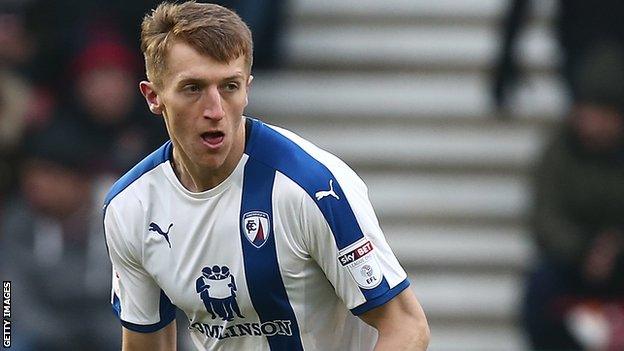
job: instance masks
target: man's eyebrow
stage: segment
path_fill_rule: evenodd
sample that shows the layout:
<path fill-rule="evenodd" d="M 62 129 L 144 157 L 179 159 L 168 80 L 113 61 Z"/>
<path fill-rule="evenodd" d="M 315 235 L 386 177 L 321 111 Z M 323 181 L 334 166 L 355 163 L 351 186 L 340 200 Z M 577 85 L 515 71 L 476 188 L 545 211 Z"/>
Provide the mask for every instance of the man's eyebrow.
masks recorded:
<path fill-rule="evenodd" d="M 202 78 L 195 77 L 189 76 L 181 76 L 177 83 L 178 85 L 190 83 L 201 83 L 206 82 L 206 80 Z M 236 73 L 221 79 L 222 83 L 224 81 L 229 81 L 241 79 L 244 79 L 244 76 L 242 72 L 238 72 Z"/>
<path fill-rule="evenodd" d="M 243 79 L 244 77 L 243 73 L 242 72 L 238 72 L 234 74 L 223 79 L 223 81 L 227 81 L 239 79 Z"/>
<path fill-rule="evenodd" d="M 177 85 L 182 85 L 190 83 L 199 83 L 203 82 L 203 80 L 198 78 L 192 77 L 182 77 L 178 80 Z"/>

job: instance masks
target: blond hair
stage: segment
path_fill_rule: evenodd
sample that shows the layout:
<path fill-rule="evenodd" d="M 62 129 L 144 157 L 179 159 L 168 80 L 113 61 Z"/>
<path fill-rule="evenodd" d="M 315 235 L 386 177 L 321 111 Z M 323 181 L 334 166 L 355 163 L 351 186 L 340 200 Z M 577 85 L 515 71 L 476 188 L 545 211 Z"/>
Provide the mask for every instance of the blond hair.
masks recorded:
<path fill-rule="evenodd" d="M 162 3 L 149 14 L 144 17 L 141 27 L 141 47 L 145 60 L 147 78 L 158 86 L 162 86 L 163 76 L 167 69 L 166 55 L 167 51 L 174 42 L 179 41 L 185 42 L 202 54 L 206 55 L 222 63 L 227 63 L 244 55 L 246 65 L 250 72 L 253 59 L 253 44 L 250 30 L 240 17 L 234 12 L 216 4 L 207 4 L 190 1 L 180 4 Z"/>

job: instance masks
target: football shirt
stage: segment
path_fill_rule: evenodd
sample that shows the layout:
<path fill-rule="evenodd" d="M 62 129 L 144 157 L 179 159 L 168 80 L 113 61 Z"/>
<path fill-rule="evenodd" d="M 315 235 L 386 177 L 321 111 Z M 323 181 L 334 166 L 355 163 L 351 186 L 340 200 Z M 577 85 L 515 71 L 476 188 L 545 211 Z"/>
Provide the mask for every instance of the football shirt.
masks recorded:
<path fill-rule="evenodd" d="M 187 190 L 177 178 L 171 165 L 172 143 L 167 142 L 116 182 L 106 198 L 104 219 L 107 244 L 113 267 L 112 304 L 124 327 L 137 332 L 154 332 L 169 324 L 175 317 L 176 307 L 184 311 L 190 322 L 191 339 L 199 350 L 371 350 L 378 334 L 356 316 L 390 300 L 409 285 L 406 275 L 385 240 L 368 197 L 366 185 L 345 163 L 289 131 L 247 118 L 248 138 L 243 156 L 229 177 L 212 189 L 198 193 Z"/>

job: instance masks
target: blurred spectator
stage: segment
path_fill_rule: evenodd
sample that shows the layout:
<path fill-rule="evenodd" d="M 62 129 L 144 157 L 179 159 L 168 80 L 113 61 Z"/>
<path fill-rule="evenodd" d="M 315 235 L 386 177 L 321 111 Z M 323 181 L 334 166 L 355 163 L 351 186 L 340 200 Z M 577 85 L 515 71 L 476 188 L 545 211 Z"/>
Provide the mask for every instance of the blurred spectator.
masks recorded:
<path fill-rule="evenodd" d="M 565 350 L 588 349 L 603 350 L 624 350 L 624 328 L 613 329 L 624 320 L 624 271 L 624 54 L 620 45 L 611 42 L 596 45 L 580 62 L 579 69 L 575 74 L 578 81 L 577 100 L 563 127 L 554 137 L 539 162 L 536 172 L 535 204 L 532 219 L 532 226 L 538 248 L 539 262 L 529 277 L 524 314 L 525 325 L 534 349 L 539 350 Z M 587 322 L 592 323 L 593 316 L 586 311 L 611 311 L 609 319 L 605 313 L 602 331 L 586 332 Z M 576 308 L 582 305 L 611 304 L 614 308 Z"/>
<path fill-rule="evenodd" d="M 7 193 L 15 188 L 15 168 L 23 133 L 31 107 L 32 99 L 32 89 L 29 83 L 19 72 L 20 65 L 29 58 L 31 50 L 31 43 L 26 33 L 24 20 L 18 4 L 9 1 L 0 3 L 0 56 L 0 203 Z"/>
<path fill-rule="evenodd" d="M 597 0 L 593 1 L 579 0 L 557 0 L 558 9 L 554 21 L 558 43 L 562 51 L 562 61 L 560 71 L 571 98 L 575 100 L 580 82 L 576 81 L 575 74 L 580 58 L 585 56 L 589 48 L 597 42 L 603 40 L 614 41 L 624 45 L 624 26 L 621 19 L 624 15 L 624 2 L 617 0 Z M 509 97 L 521 74 L 515 50 L 519 35 L 523 27 L 528 21 L 531 0 L 512 0 L 503 24 L 501 46 L 499 55 L 494 67 L 494 73 L 492 85 L 492 93 L 497 109 L 503 109 L 507 107 Z"/>
<path fill-rule="evenodd" d="M 283 57 L 281 37 L 284 27 L 287 2 L 284 0 L 218 0 L 216 1 L 199 1 L 216 3 L 233 10 L 243 19 L 250 28 L 253 36 L 254 48 L 253 68 L 263 70 L 280 68 L 283 61 Z"/>
<path fill-rule="evenodd" d="M 120 332 L 109 305 L 111 272 L 104 243 L 101 222 L 101 198 L 94 195 L 99 191 L 93 187 L 92 176 L 87 165 L 94 153 L 85 146 L 84 134 L 76 126 L 63 122 L 55 121 L 50 125 L 28 138 L 20 179 L 22 193 L 6 203 L 7 207 L 0 228 L 0 256 L 4 258 L 0 273 L 4 280 L 11 280 L 14 293 L 13 306 L 14 333 L 13 346 L 19 350 L 111 350 L 118 349 Z"/>
<path fill-rule="evenodd" d="M 67 83 L 66 67 L 76 53 L 89 41 L 93 39 L 93 33 L 104 27 L 118 31 L 122 41 L 129 43 L 133 56 L 140 57 L 140 52 L 136 35 L 142 15 L 146 9 L 150 8 L 157 2 L 153 0 L 135 0 L 131 1 L 119 0 L 100 1 L 96 0 L 58 0 L 54 1 L 40 0 L 21 0 L 28 3 L 26 12 L 27 26 L 36 44 L 34 58 L 27 68 L 31 78 L 35 84 L 49 89 L 57 98 L 64 99 L 64 89 L 56 89 Z"/>
<path fill-rule="evenodd" d="M 88 138 L 87 142 L 97 155 L 91 162 L 92 169 L 100 173 L 117 175 L 126 171 L 133 165 L 163 143 L 166 139 L 166 132 L 162 120 L 149 114 L 138 90 L 139 61 L 137 56 L 114 35 L 105 33 L 96 33 L 93 40 L 87 43 L 70 62 L 71 87 L 72 97 L 58 113 L 57 119 L 72 119 L 78 124 Z"/>
<path fill-rule="evenodd" d="M 2 49 L 0 52 L 0 59 L 3 66 L 7 66 L 21 68 L 32 56 L 34 44 L 26 28 L 25 10 L 27 1 L 4 1 L 0 3 L 0 37 L 0 42 Z"/>
<path fill-rule="evenodd" d="M 0 204 L 7 194 L 15 189 L 16 176 L 15 171 L 17 163 L 22 135 L 26 125 L 26 116 L 28 109 L 30 90 L 29 84 L 11 71 L 0 67 Z"/>

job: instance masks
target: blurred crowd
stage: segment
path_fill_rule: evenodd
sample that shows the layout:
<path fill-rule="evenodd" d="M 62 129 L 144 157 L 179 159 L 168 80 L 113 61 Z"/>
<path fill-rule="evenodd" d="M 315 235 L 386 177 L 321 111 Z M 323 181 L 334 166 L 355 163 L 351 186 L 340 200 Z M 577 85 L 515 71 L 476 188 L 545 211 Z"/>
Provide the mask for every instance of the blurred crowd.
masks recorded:
<path fill-rule="evenodd" d="M 120 326 L 109 306 L 111 271 L 105 245 L 101 220 L 104 195 L 114 180 L 168 139 L 162 119 L 150 114 L 138 89 L 138 82 L 145 77 L 139 45 L 140 24 L 143 16 L 160 2 L 151 0 L 111 1 L 84 0 L 1 0 L 0 5 L 0 258 L 0 277 L 13 282 L 13 350 L 119 350 Z M 238 12 L 252 28 L 256 45 L 254 69 L 272 69 L 279 67 L 279 35 L 284 0 L 240 1 L 216 1 Z"/>

